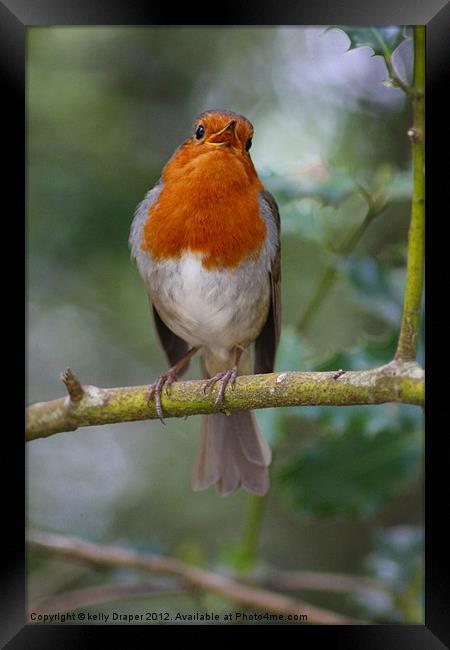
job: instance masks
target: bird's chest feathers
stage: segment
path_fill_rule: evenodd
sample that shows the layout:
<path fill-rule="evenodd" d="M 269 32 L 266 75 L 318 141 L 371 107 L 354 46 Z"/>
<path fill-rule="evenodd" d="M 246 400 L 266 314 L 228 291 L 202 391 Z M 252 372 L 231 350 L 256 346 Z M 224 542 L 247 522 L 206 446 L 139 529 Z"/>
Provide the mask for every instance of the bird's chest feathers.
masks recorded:
<path fill-rule="evenodd" d="M 150 253 L 155 260 L 178 259 L 187 251 L 200 254 L 204 269 L 234 268 L 245 259 L 257 259 L 264 243 L 266 232 L 266 226 L 259 212 L 258 194 L 261 186 L 258 180 L 251 181 L 239 161 L 231 154 L 224 153 L 223 155 L 206 157 L 201 165 L 194 161 L 183 168 L 183 173 L 168 173 L 158 199 L 149 209 L 148 217 L 143 230 L 142 249 Z"/>
<path fill-rule="evenodd" d="M 175 259 L 162 260 L 150 266 L 147 279 L 152 301 L 161 317 L 170 329 L 192 345 L 205 345 L 212 348 L 229 348 L 237 343 L 246 344 L 255 339 L 261 328 L 267 312 L 269 297 L 269 281 L 266 267 L 262 258 L 250 266 L 244 264 L 236 269 L 222 270 L 208 269 L 204 267 L 200 254 L 188 252 Z"/>

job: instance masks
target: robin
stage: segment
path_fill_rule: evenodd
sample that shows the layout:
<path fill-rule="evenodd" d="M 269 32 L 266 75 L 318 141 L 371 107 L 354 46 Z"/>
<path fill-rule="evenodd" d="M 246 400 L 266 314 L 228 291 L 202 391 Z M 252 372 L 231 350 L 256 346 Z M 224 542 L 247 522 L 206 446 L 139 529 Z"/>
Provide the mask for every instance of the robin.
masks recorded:
<path fill-rule="evenodd" d="M 201 114 L 195 122 L 192 134 L 175 152 L 164 168 L 160 179 L 138 206 L 132 223 L 129 244 L 146 287 L 157 332 L 171 367 L 150 386 L 148 398 L 155 401 L 158 416 L 163 419 L 161 395 L 186 369 L 192 356 L 200 351 L 206 392 L 217 386 L 216 405 L 223 405 L 227 386 L 233 386 L 238 375 L 272 372 L 280 333 L 280 218 L 276 201 L 261 183 L 250 156 L 254 126 L 244 116 L 225 110 L 209 110 Z M 269 488 L 268 468 L 272 452 L 260 431 L 252 411 L 244 410 L 225 415 L 221 412 L 203 416 L 201 443 L 193 469 L 192 488 L 199 491 L 215 483 L 222 495 L 230 494 L 241 485 L 252 492 L 263 496 Z M 248 347 L 255 341 L 253 371 Z"/>

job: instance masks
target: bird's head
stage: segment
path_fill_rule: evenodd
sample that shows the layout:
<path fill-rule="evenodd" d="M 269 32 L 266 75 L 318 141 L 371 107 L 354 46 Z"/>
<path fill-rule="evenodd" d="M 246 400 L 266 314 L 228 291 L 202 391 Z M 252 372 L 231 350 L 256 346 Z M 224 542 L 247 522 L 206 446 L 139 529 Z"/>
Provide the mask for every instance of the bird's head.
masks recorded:
<path fill-rule="evenodd" d="M 210 183 L 234 183 L 238 182 L 249 183 L 259 187 L 260 183 L 249 153 L 252 142 L 253 130 L 252 124 L 243 116 L 227 110 L 210 110 L 202 113 L 194 123 L 192 134 L 176 151 L 164 169 L 163 176 L 165 181 L 183 178 L 200 183 L 208 177 Z"/>
<path fill-rule="evenodd" d="M 199 151 L 209 151 L 213 148 L 228 149 L 239 155 L 249 155 L 249 151 L 252 143 L 253 131 L 253 125 L 243 116 L 230 111 L 220 110 L 204 111 L 195 122 L 193 130 L 192 143 Z"/>

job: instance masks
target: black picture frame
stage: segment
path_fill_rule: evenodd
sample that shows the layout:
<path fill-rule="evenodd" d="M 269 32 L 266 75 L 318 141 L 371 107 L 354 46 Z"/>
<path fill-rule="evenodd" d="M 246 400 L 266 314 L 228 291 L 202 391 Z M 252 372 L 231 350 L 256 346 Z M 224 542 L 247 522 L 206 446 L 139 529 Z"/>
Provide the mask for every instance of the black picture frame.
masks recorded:
<path fill-rule="evenodd" d="M 17 227 L 8 230 L 8 248 L 21 250 L 25 241 L 22 214 L 26 208 L 25 62 L 27 28 L 38 25 L 171 25 L 175 16 L 178 24 L 217 24 L 213 5 L 168 5 L 128 0 L 80 0 L 76 3 L 65 0 L 4 0 L 0 5 L 0 71 L 5 90 L 3 132 L 7 156 L 5 194 L 12 198 L 8 221 Z M 359 25 L 426 24 L 427 198 L 427 214 L 439 215 L 443 220 L 439 194 L 445 186 L 442 173 L 430 174 L 429 168 L 449 127 L 439 95 L 447 90 L 444 79 L 450 56 L 450 4 L 445 0 L 384 0 L 376 2 L 316 0 L 312 3 L 280 3 L 264 0 L 253 4 L 240 0 L 225 8 L 221 2 L 223 24 L 296 25 L 351 24 Z M 446 432 L 434 428 L 435 437 L 426 442 L 426 625 L 322 626 L 295 626 L 299 642 L 326 642 L 329 638 L 333 648 L 400 648 L 428 650 L 450 646 L 448 585 L 444 580 L 444 567 L 448 567 L 444 509 L 448 509 L 446 496 L 447 454 L 439 445 L 445 444 Z M 3 533 L 6 542 L 0 596 L 0 642 L 10 648 L 82 648 L 107 626 L 36 626 L 25 623 L 25 558 L 24 525 L 25 502 L 23 441 L 18 434 L 17 420 L 12 430 L 5 427 L 5 458 L 13 470 L 3 491 L 3 520 L 8 523 L 8 530 Z M 116 642 L 123 633 L 128 637 L 127 647 L 134 646 L 149 631 L 146 627 L 114 626 Z M 437 410 L 445 401 L 432 394 L 431 399 Z M 226 639 L 231 627 L 220 626 L 221 639 Z M 17 285 L 15 281 L 10 294 L 17 297 Z M 427 296 L 431 287 L 427 277 Z M 427 255 L 429 250 L 429 238 L 427 232 Z"/>

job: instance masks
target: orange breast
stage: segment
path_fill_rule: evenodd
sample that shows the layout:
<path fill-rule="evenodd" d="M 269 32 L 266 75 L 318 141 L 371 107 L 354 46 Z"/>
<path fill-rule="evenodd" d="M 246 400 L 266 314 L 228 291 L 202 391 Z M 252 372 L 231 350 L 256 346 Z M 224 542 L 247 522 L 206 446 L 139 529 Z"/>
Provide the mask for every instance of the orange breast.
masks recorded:
<path fill-rule="evenodd" d="M 187 250 L 203 254 L 203 266 L 210 269 L 234 267 L 246 258 L 258 255 L 266 237 L 266 225 L 259 213 L 258 193 L 263 187 L 251 165 L 252 174 L 231 150 L 215 150 L 190 158 L 189 151 L 182 150 L 168 164 L 163 173 L 164 184 L 157 201 L 151 206 L 143 232 L 142 249 L 150 252 L 155 259 L 177 258 Z"/>

